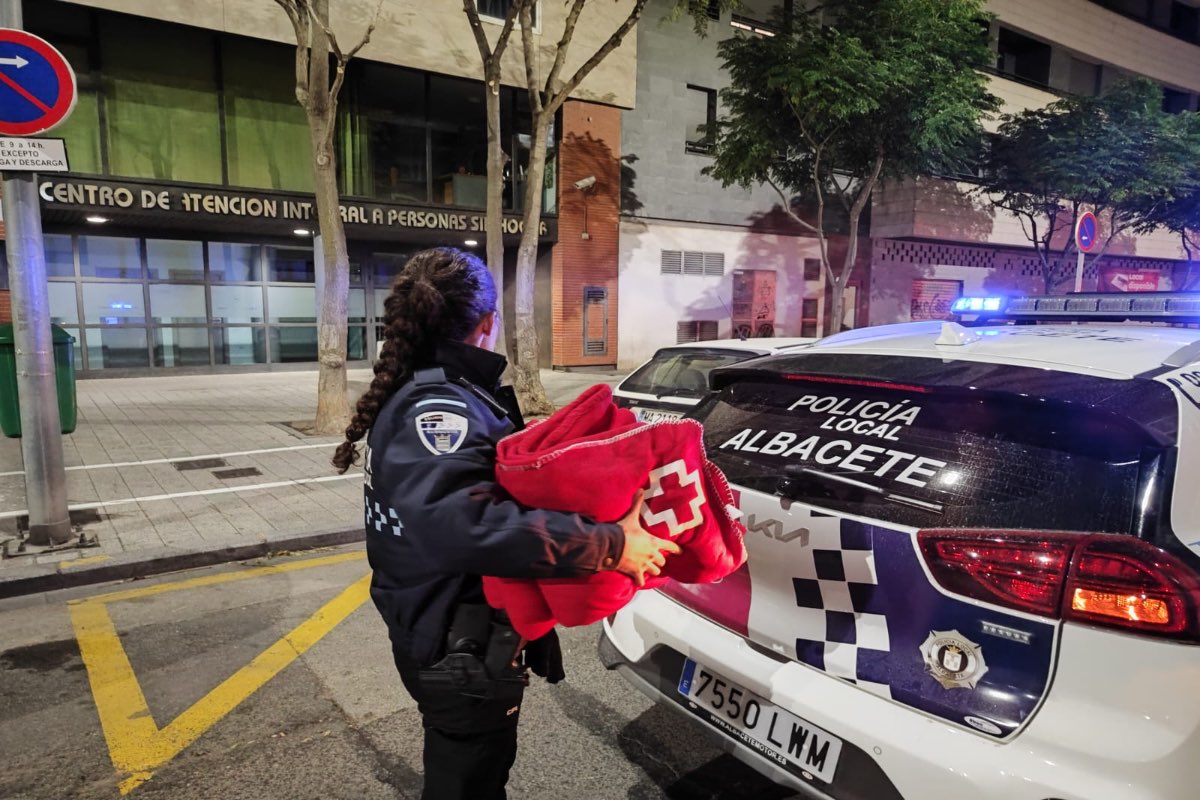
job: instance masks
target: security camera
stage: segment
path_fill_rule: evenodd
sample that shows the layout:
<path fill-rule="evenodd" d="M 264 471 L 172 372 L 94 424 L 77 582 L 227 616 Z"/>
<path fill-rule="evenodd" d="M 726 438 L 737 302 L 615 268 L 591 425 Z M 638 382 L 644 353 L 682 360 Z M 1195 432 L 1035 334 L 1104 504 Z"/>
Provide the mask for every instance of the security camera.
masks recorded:
<path fill-rule="evenodd" d="M 593 187 L 596 182 L 596 176 L 590 176 L 574 182 L 574 187 L 579 190 L 587 190 Z"/>

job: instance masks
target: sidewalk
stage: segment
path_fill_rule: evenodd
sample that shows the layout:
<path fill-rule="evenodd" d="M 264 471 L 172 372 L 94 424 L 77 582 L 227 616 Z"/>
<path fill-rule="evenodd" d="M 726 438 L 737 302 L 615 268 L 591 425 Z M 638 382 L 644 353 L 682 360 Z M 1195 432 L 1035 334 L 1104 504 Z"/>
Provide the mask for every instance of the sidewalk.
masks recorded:
<path fill-rule="evenodd" d="M 340 437 L 305 437 L 285 424 L 311 418 L 315 404 L 316 371 L 83 380 L 78 384 L 79 422 L 76 432 L 63 438 L 72 516 L 77 532 L 96 540 L 98 546 L 17 553 L 17 531 L 26 512 L 20 440 L 0 438 L 0 542 L 6 542 L 8 558 L 0 559 L 0 596 L 190 567 L 296 549 L 342 543 L 361 538 L 361 470 L 338 476 L 328 462 Z M 612 374 L 542 372 L 551 400 L 561 406 L 598 381 L 617 382 Z M 367 387 L 372 373 L 361 369 L 349 374 L 354 398 Z"/>

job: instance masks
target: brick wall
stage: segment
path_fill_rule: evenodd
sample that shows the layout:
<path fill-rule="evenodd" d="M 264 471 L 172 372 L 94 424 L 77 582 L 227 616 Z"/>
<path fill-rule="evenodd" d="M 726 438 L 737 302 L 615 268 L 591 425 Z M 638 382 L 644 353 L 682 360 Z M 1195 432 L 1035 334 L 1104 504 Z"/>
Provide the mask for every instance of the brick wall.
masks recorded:
<path fill-rule="evenodd" d="M 613 365 L 617 363 L 617 329 L 619 244 L 620 152 L 621 110 L 611 107 L 572 100 L 563 106 L 560 165 L 559 240 L 553 250 L 551 301 L 553 335 L 552 364 L 557 367 Z M 587 287 L 606 288 L 608 324 L 603 354 L 584 355 L 584 292 Z M 595 176 L 595 184 L 587 193 L 574 188 L 575 181 Z M 595 338 L 600 328 L 593 316 L 589 325 Z"/>

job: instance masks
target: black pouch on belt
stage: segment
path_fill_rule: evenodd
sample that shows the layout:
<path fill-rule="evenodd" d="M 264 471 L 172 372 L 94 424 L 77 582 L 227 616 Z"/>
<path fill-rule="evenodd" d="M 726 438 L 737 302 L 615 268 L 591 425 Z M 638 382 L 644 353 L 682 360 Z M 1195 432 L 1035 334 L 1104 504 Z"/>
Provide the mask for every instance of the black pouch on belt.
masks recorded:
<path fill-rule="evenodd" d="M 484 698 L 490 697 L 506 685 L 528 683 L 527 672 L 514 664 L 522 642 L 507 620 L 485 604 L 462 604 L 457 607 L 447 637 L 446 656 L 428 668 L 419 671 L 419 680 L 429 687 L 453 688 L 464 694 Z"/>

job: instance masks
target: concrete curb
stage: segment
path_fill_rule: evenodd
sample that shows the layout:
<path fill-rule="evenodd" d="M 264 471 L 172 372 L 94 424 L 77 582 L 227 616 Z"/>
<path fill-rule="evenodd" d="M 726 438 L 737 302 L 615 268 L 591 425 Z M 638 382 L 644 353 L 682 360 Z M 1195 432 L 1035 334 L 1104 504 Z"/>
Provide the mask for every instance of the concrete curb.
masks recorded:
<path fill-rule="evenodd" d="M 214 544 L 208 547 L 184 548 L 162 548 L 113 556 L 102 561 L 75 567 L 70 561 L 53 564 L 0 568 L 0 599 L 100 583 L 141 578 L 159 574 L 275 555 L 288 552 L 340 545 L 363 541 L 365 532 L 362 527 L 296 533 L 269 532 L 253 542 L 232 544 Z"/>

